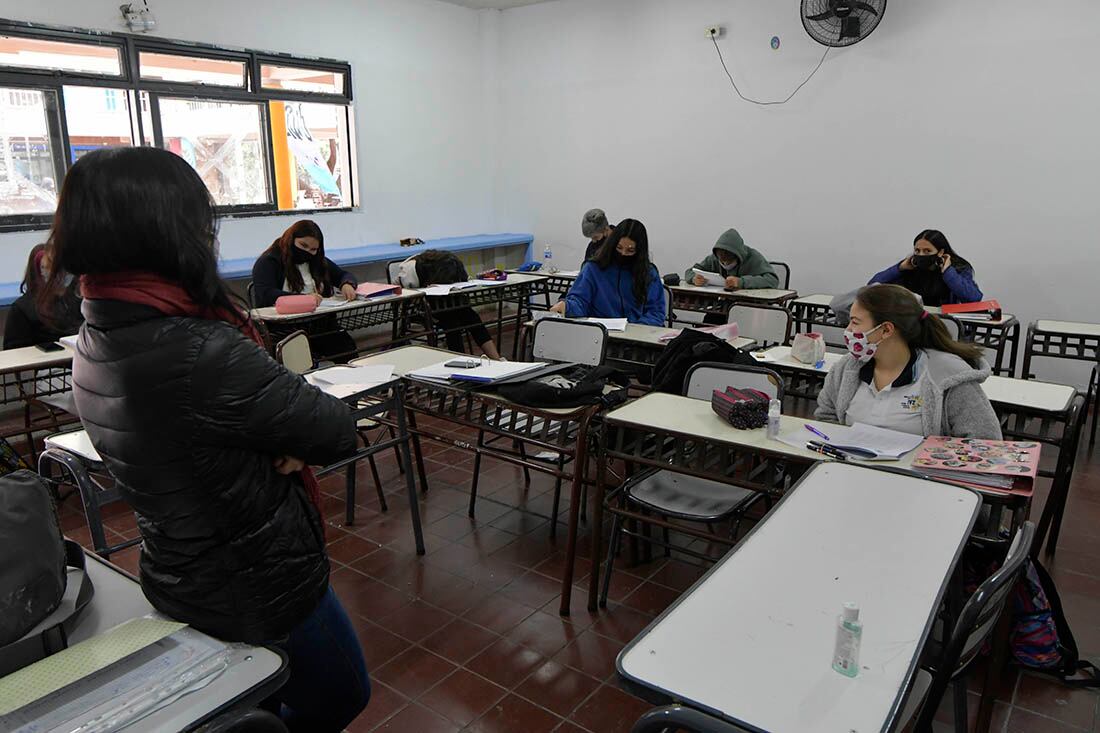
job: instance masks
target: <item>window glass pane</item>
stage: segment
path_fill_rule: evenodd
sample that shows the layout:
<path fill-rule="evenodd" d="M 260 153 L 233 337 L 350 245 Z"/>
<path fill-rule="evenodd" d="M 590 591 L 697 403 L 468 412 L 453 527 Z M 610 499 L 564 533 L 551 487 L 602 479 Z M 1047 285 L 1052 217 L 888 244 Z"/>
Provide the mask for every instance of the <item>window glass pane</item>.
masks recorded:
<path fill-rule="evenodd" d="M 181 83 L 212 85 L 245 88 L 245 63 L 239 61 L 148 52 L 139 53 L 140 75 L 142 79 Z"/>
<path fill-rule="evenodd" d="M 63 89 L 65 104 L 65 112 L 70 140 L 70 161 L 74 162 L 85 153 L 101 148 L 133 145 L 133 139 L 129 95 L 128 90 L 90 87 L 75 87 L 67 86 Z"/>
<path fill-rule="evenodd" d="M 261 108 L 259 104 L 182 99 L 159 98 L 159 105 L 164 147 L 185 158 L 199 173 L 219 206 L 228 206 L 267 203 L 271 201 L 266 172 L 266 164 L 263 144 Z"/>
<path fill-rule="evenodd" d="M 271 114 L 280 209 L 306 209 L 348 207 L 352 206 L 347 107 L 343 105 L 319 104 L 295 102 L 271 102 Z M 279 120 L 285 121 L 285 129 L 280 129 Z"/>
<path fill-rule="evenodd" d="M 155 141 L 153 127 L 153 119 L 151 111 L 151 104 L 148 92 L 141 91 L 138 96 L 139 104 L 139 113 L 141 120 L 141 131 L 143 138 L 141 142 L 142 146 L 155 146 Z"/>
<path fill-rule="evenodd" d="M 11 66 L 34 69 L 47 69 L 118 76 L 122 73 L 118 46 L 83 44 L 23 37 L 0 35 L 0 66 Z"/>
<path fill-rule="evenodd" d="M 0 87 L 0 216 L 27 214 L 52 213 L 56 205 L 58 184 L 48 125 L 47 91 Z"/>
<path fill-rule="evenodd" d="M 261 86 L 266 89 L 281 89 L 308 92 L 336 94 L 344 94 L 344 74 L 332 71 L 262 64 L 261 69 Z"/>

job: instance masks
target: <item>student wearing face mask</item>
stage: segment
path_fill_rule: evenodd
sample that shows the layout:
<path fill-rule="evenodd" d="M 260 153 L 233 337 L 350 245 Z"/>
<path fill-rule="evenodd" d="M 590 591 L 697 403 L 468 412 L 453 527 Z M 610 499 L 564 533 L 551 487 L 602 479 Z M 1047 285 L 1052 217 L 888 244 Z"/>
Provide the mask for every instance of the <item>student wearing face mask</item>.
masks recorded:
<path fill-rule="evenodd" d="M 648 238 L 645 226 L 639 221 L 627 218 L 616 226 L 594 259 L 585 263 L 577 279 L 563 301 L 554 305 L 550 310 L 571 317 L 626 318 L 629 322 L 656 326 L 665 325 L 667 318 L 667 309 L 664 288 L 656 267 L 650 262 Z"/>
<path fill-rule="evenodd" d="M 746 245 L 742 237 L 736 229 L 729 229 L 719 237 L 710 255 L 685 272 L 684 280 L 697 286 L 705 285 L 706 281 L 702 276 L 694 274 L 694 270 L 699 270 L 716 273 L 725 278 L 725 288 L 731 290 L 777 288 L 780 280 L 771 265 L 760 252 Z M 715 326 L 726 322 L 723 314 L 708 314 L 704 322 Z"/>
<path fill-rule="evenodd" d="M 973 268 L 970 263 L 955 252 L 943 232 L 928 229 L 919 233 L 914 240 L 913 253 L 897 264 L 875 275 L 868 284 L 889 283 L 898 284 L 921 296 L 925 305 L 938 307 L 947 304 L 981 302 L 984 296 L 974 280 Z"/>
<path fill-rule="evenodd" d="M 310 220 L 300 220 L 287 229 L 257 260 L 252 271 L 255 307 L 270 307 L 280 296 L 294 294 L 312 294 L 319 303 L 322 298 L 341 297 L 349 301 L 356 299 L 357 279 L 325 256 L 323 233 L 316 223 Z"/>
<path fill-rule="evenodd" d="M 278 298 L 285 295 L 302 294 L 313 296 L 319 305 L 323 298 L 336 297 L 351 301 L 356 299 L 357 279 L 325 256 L 323 231 L 312 220 L 300 220 L 287 229 L 256 261 L 252 270 L 254 307 L 272 307 Z M 356 346 L 353 338 L 339 327 L 335 316 L 330 314 L 323 324 L 314 327 L 316 332 L 308 337 L 314 358 L 345 362 L 356 354 Z"/>
<path fill-rule="evenodd" d="M 584 262 L 594 259 L 600 248 L 612 231 L 605 212 L 597 207 L 586 212 L 582 220 L 582 234 L 590 240 L 586 246 Z"/>
<path fill-rule="evenodd" d="M 78 284 L 71 275 L 65 275 L 58 286 L 51 285 L 50 270 L 50 258 L 44 243 L 32 248 L 20 288 L 21 293 L 9 309 L 4 328 L 3 349 L 10 349 L 38 345 L 57 341 L 60 337 L 75 334 L 83 322 Z"/>
<path fill-rule="evenodd" d="M 925 436 L 933 435 L 992 440 L 1002 440 L 1000 423 L 980 384 L 992 373 L 978 346 L 953 341 L 939 317 L 927 313 L 911 292 L 897 285 L 878 285 L 861 288 L 851 309 L 851 319 L 845 338 L 849 353 L 829 371 L 814 414 L 819 419 L 850 425 L 858 422 Z"/>

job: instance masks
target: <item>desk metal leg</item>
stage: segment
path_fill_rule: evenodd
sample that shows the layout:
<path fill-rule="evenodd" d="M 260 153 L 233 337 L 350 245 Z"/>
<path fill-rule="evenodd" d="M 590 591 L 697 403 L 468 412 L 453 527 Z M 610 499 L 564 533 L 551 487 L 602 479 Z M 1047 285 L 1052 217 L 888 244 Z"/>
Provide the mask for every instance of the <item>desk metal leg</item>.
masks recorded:
<path fill-rule="evenodd" d="M 411 471 L 405 471 L 405 478 L 406 487 L 412 520 L 417 554 L 424 555 L 425 551 L 418 499 L 415 482 Z M 398 431 L 401 439 L 400 446 L 403 461 L 407 465 L 411 465 L 409 447 L 410 433 L 406 418 L 406 412 L 404 404 L 403 393 L 399 392 L 395 404 Z"/>
<path fill-rule="evenodd" d="M 513 342 L 512 359 L 514 362 L 518 357 L 518 350 L 520 334 L 523 325 L 524 307 L 527 300 L 531 295 L 525 289 L 517 300 L 517 312 L 516 316 Z"/>
<path fill-rule="evenodd" d="M 602 555 L 602 531 L 603 509 L 605 497 L 606 465 L 605 455 L 606 443 L 605 433 L 601 429 L 599 439 L 598 450 L 597 475 L 594 489 L 591 493 L 592 511 L 592 517 L 589 527 L 591 538 L 591 553 L 588 610 L 593 613 L 598 608 L 599 592 L 600 559 Z"/>
<path fill-rule="evenodd" d="M 356 487 L 356 463 L 349 463 L 345 470 L 346 498 L 346 513 L 345 520 L 347 525 L 350 526 L 354 524 L 355 516 Z"/>
<path fill-rule="evenodd" d="M 579 515 L 587 458 L 588 425 L 591 419 L 590 415 L 582 420 L 578 428 L 577 449 L 574 460 L 565 567 L 562 580 L 561 602 L 559 612 L 563 616 L 568 616 L 570 612 L 571 600 L 579 527 Z M 589 607 L 595 600 L 594 594 L 590 600 Z"/>
<path fill-rule="evenodd" d="M 424 463 L 420 439 L 417 427 L 415 414 L 407 411 L 403 408 L 402 412 L 406 416 L 410 429 L 410 433 L 415 461 L 416 468 L 421 487 L 421 493 L 426 494 L 428 490 L 428 483 Z M 402 457 L 402 463 L 406 466 L 412 466 L 407 450 Z M 411 470 L 406 472 L 411 474 Z"/>

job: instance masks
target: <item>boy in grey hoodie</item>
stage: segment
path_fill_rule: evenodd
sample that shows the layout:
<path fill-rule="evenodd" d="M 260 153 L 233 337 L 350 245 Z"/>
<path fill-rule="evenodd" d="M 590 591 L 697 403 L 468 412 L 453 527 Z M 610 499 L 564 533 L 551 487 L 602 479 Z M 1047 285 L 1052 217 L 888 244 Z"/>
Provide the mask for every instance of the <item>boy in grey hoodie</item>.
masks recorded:
<path fill-rule="evenodd" d="M 693 269 L 717 273 L 725 277 L 727 290 L 776 288 L 779 284 L 779 279 L 771 265 L 761 253 L 745 244 L 743 238 L 736 229 L 729 229 L 719 237 L 710 255 L 685 273 L 685 282 L 698 285 L 703 284 L 702 278 L 696 279 Z"/>

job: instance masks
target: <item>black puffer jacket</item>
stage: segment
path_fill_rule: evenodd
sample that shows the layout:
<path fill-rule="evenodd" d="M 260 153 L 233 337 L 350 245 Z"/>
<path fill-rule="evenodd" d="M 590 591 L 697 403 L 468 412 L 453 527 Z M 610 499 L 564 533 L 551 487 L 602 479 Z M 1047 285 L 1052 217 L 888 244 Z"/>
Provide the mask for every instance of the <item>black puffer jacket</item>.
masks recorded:
<path fill-rule="evenodd" d="M 135 511 L 144 541 L 140 567 L 143 590 L 156 609 L 222 639 L 255 643 L 279 639 L 311 612 L 327 589 L 329 569 L 319 516 L 307 496 L 298 474 L 283 476 L 274 471 L 273 456 L 294 455 L 313 465 L 331 463 L 357 449 L 351 409 L 287 371 L 232 326 L 218 321 L 164 316 L 150 307 L 106 300 L 84 300 L 85 318 L 72 371 L 76 405 L 92 442 Z"/>

